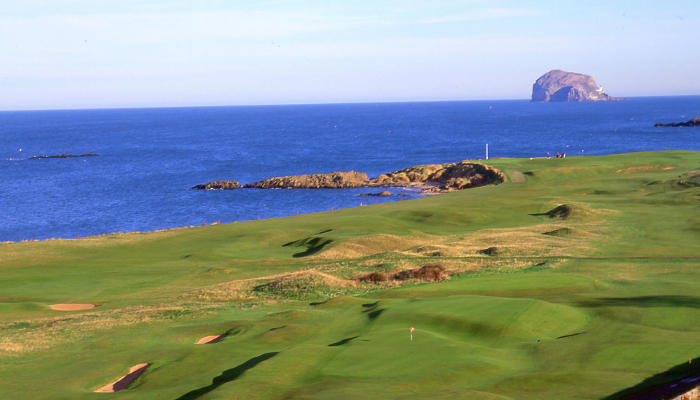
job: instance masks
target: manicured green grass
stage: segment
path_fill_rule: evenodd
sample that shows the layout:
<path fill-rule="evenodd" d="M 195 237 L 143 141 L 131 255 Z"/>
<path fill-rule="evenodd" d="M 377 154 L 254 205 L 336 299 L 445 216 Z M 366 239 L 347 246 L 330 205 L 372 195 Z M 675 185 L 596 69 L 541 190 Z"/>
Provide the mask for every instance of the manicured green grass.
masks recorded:
<path fill-rule="evenodd" d="M 700 187 L 684 184 L 700 166 L 700 153 L 679 151 L 558 159 L 495 159 L 488 164 L 526 180 L 431 197 L 292 217 L 149 233 L 119 234 L 81 239 L 0 244 L 0 392 L 2 399 L 92 399 L 111 397 L 123 399 L 374 398 L 477 399 L 612 398 L 625 389 L 638 390 L 700 370 L 700 360 L 688 365 L 700 352 Z M 444 265 L 454 276 L 445 282 L 423 283 L 413 280 L 375 284 L 350 281 L 372 271 L 395 271 L 429 264 Z M 113 395 L 92 392 L 127 372 L 129 367 L 146 361 L 153 365 L 126 390 Z M 96 310 L 54 311 L 47 306 L 57 303 L 95 303 Z M 216 333 L 229 335 L 216 345 L 194 345 L 199 338 Z M 566 203 L 565 212 L 548 212 Z"/>

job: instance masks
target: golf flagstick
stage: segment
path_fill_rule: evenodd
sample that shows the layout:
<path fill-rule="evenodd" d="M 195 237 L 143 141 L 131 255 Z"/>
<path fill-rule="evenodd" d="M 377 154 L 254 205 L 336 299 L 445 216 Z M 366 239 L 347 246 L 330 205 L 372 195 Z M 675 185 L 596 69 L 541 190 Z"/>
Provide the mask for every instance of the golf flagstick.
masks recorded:
<path fill-rule="evenodd" d="M 410 328 L 410 332 L 411 342 L 412 340 L 412 334 L 415 329 L 416 328 L 412 327 Z"/>

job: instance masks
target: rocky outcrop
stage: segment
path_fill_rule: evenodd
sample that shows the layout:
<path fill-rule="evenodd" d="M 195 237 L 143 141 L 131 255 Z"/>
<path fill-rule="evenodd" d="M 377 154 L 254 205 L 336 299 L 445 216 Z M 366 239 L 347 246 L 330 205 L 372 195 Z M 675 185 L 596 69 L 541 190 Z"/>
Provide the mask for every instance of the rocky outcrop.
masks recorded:
<path fill-rule="evenodd" d="M 653 126 L 658 127 L 699 127 L 700 125 L 700 117 L 696 117 L 696 118 L 690 120 L 686 122 L 681 122 L 679 123 L 675 122 L 667 124 L 662 123 L 658 123 Z"/>
<path fill-rule="evenodd" d="M 357 195 L 360 197 L 385 197 L 394 195 L 390 192 L 388 191 L 383 191 L 379 193 L 368 193 Z"/>
<path fill-rule="evenodd" d="M 478 163 L 472 163 L 464 161 L 459 163 L 426 165 L 412 167 L 384 174 L 370 180 L 366 174 L 352 171 L 348 172 L 334 172 L 327 174 L 318 174 L 277 177 L 243 185 L 235 181 L 217 181 L 195 186 L 191 189 L 201 189 L 205 190 L 251 188 L 272 189 L 301 188 L 306 189 L 329 188 L 391 187 L 401 187 L 412 186 L 422 188 L 426 191 L 439 192 L 497 184 L 505 182 L 505 177 L 502 172 L 492 167 Z M 390 192 L 385 191 L 377 194 L 366 194 L 363 196 L 391 196 Z"/>
<path fill-rule="evenodd" d="M 424 165 L 409 168 L 381 175 L 370 182 L 370 186 L 383 186 L 387 187 L 398 186 L 409 186 L 413 184 L 435 184 L 433 191 L 455 190 L 501 183 L 505 182 L 505 177 L 502 172 L 492 167 L 478 163 L 472 163 L 464 161 L 459 163 Z"/>
<path fill-rule="evenodd" d="M 306 189 L 325 188 L 355 188 L 364 187 L 369 184 L 369 179 L 365 173 L 351 172 L 334 172 L 327 174 L 318 174 L 278 177 L 272 178 L 257 182 L 244 185 L 245 188 L 262 188 L 266 189 L 275 188 L 302 188 Z"/>
<path fill-rule="evenodd" d="M 571 102 L 594 101 L 608 101 L 625 100 L 624 98 L 608 96 L 591 76 L 559 70 L 553 70 L 539 77 L 533 86 L 532 97 L 532 102 Z"/>
<path fill-rule="evenodd" d="M 238 189 L 243 187 L 239 182 L 235 181 L 215 181 L 204 184 L 197 185 L 191 188 L 197 190 L 223 190 Z"/>

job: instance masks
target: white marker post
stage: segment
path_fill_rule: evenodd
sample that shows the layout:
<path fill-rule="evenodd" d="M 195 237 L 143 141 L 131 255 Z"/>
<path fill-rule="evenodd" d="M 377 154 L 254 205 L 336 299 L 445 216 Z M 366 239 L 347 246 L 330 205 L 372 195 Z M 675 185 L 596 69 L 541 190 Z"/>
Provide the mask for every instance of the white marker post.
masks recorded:
<path fill-rule="evenodd" d="M 488 160 L 489 158 L 488 148 L 488 144 L 486 144 L 486 155 L 485 159 Z"/>

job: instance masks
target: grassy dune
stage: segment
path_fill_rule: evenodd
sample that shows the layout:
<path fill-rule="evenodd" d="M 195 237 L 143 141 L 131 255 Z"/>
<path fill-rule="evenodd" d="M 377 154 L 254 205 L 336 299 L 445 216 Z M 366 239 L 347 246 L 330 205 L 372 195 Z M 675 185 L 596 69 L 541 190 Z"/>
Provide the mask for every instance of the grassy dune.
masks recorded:
<path fill-rule="evenodd" d="M 558 159 L 498 159 L 487 162 L 510 177 L 506 184 L 456 192 L 435 197 L 283 218 L 146 233 L 116 234 L 81 239 L 0 244 L 0 392 L 2 399 L 94 399 L 108 397 L 124 399 L 376 398 L 419 399 L 536 399 L 549 398 L 613 399 L 700 370 L 700 184 L 696 185 L 700 152 L 675 151 Z M 94 393 L 140 363 L 152 364 L 127 390 L 112 394 Z M 404 272 L 428 265 L 441 267 L 452 278 L 439 282 L 425 282 Z M 59 303 L 93 303 L 99 307 L 81 311 L 54 311 L 48 305 Z M 201 337 L 220 334 L 228 335 L 217 344 L 195 345 Z M 386 278 L 372 283 L 359 280 L 373 273 Z"/>

